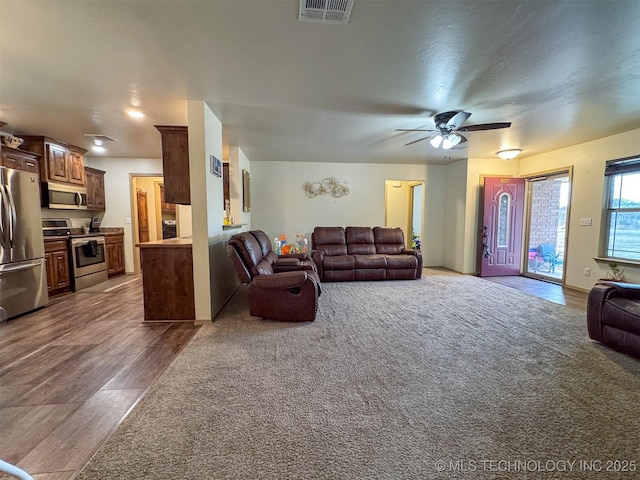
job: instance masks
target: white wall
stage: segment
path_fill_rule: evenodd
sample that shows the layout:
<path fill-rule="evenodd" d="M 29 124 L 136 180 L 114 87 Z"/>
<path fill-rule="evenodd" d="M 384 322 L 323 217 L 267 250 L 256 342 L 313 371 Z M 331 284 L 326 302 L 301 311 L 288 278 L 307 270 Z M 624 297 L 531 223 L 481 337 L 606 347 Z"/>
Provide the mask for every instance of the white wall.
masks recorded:
<path fill-rule="evenodd" d="M 410 193 L 409 186 L 409 182 L 405 181 L 390 180 L 385 182 L 386 200 L 386 214 L 385 225 L 392 227 L 401 227 L 405 234 L 405 245 L 408 239 L 410 244 L 411 232 L 408 228 L 409 220 L 409 197 Z"/>
<path fill-rule="evenodd" d="M 573 190 L 571 194 L 571 208 L 567 235 L 568 239 L 567 256 L 565 260 L 566 277 L 565 281 L 567 285 L 584 289 L 590 289 L 598 278 L 605 277 L 608 270 L 607 262 L 595 262 L 594 258 L 599 256 L 601 225 L 604 201 L 604 170 L 606 161 L 640 154 L 640 128 L 629 132 L 522 159 L 519 172 L 520 177 L 573 165 Z M 640 267 L 622 265 L 628 281 L 640 284 Z M 592 226 L 580 226 L 578 220 L 583 217 L 592 218 Z M 592 274 L 588 277 L 583 274 L 585 266 L 591 268 Z"/>
<path fill-rule="evenodd" d="M 251 166 L 252 190 L 252 228 L 263 230 L 272 238 L 283 233 L 292 241 L 299 232 L 310 240 L 314 226 L 376 226 L 385 224 L 385 180 L 416 180 L 425 182 L 424 222 L 422 236 L 423 262 L 425 266 L 442 266 L 443 244 L 442 234 L 444 218 L 443 207 L 445 167 L 429 165 L 355 164 L 289 162 L 252 162 Z M 328 177 L 335 177 L 339 183 L 350 188 L 350 194 L 339 198 L 325 195 L 309 198 L 304 194 L 303 182 L 319 182 Z"/>
<path fill-rule="evenodd" d="M 467 191 L 467 167 L 468 161 L 464 159 L 453 163 L 446 166 L 445 178 L 443 180 L 446 189 L 441 201 L 440 207 L 444 211 L 445 221 L 442 229 L 439 233 L 443 238 L 444 245 L 442 266 L 460 272 L 464 271 L 465 260 L 464 243 L 466 223 L 467 201 L 466 197 Z"/>
<path fill-rule="evenodd" d="M 249 159 L 245 155 L 239 147 L 231 147 L 229 150 L 229 192 L 230 198 L 231 214 L 234 218 L 234 224 L 244 224 L 247 230 L 250 229 L 251 219 L 251 212 L 244 212 L 243 207 L 244 192 L 243 189 L 243 170 L 251 172 Z M 225 208 L 223 204 L 221 208 Z"/>
<path fill-rule="evenodd" d="M 194 292 L 196 308 L 196 321 L 202 322 L 211 320 L 222 308 L 240 283 L 226 251 L 226 243 L 230 234 L 223 230 L 223 179 L 212 174 L 210 167 L 210 155 L 222 160 L 222 124 L 206 104 L 200 101 L 188 101 L 189 156 L 192 215 L 194 273 Z"/>
<path fill-rule="evenodd" d="M 124 229 L 125 253 L 125 269 L 127 273 L 134 273 L 134 238 L 131 220 L 134 214 L 132 208 L 131 176 L 136 174 L 143 175 L 156 175 L 161 176 L 163 171 L 161 159 L 110 158 L 102 157 L 85 157 L 86 165 L 108 172 L 105 175 L 105 193 L 106 211 L 102 215 L 101 227 L 120 227 Z"/>

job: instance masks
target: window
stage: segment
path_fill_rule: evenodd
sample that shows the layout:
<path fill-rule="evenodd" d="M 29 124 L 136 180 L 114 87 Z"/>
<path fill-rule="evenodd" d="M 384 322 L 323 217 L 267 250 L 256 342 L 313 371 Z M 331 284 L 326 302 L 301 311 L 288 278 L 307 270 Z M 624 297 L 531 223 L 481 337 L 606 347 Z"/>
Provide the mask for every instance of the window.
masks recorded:
<path fill-rule="evenodd" d="M 497 228 L 497 247 L 508 247 L 510 202 L 510 197 L 508 193 L 502 193 L 499 198 L 499 204 Z"/>
<path fill-rule="evenodd" d="M 640 157 L 634 157 L 607 162 L 605 172 L 607 199 L 604 224 L 606 228 L 604 253 L 606 257 L 640 261 Z"/>

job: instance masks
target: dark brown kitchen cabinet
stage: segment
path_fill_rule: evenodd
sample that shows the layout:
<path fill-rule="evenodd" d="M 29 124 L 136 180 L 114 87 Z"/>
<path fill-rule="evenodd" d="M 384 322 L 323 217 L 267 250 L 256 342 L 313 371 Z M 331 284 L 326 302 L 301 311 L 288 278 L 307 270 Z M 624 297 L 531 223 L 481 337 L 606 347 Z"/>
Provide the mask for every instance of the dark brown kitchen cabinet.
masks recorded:
<path fill-rule="evenodd" d="M 39 168 L 38 155 L 30 152 L 3 146 L 0 157 L 0 165 L 14 169 L 26 171 L 33 173 L 39 173 Z"/>
<path fill-rule="evenodd" d="M 47 279 L 48 292 L 50 297 L 67 292 L 71 291 L 71 279 L 68 248 L 66 239 L 62 240 L 45 240 L 45 264 Z"/>
<path fill-rule="evenodd" d="M 87 150 L 56 140 L 42 136 L 23 136 L 24 142 L 21 147 L 22 149 L 39 154 L 41 156 L 40 167 L 40 177 L 42 181 L 50 181 L 70 184 L 78 186 L 85 186 L 84 163 L 84 155 Z"/>
<path fill-rule="evenodd" d="M 88 210 L 98 210 L 105 211 L 105 197 L 104 176 L 106 172 L 96 169 L 88 167 L 84 167 L 84 173 L 85 177 L 87 198 L 86 202 Z"/>
<path fill-rule="evenodd" d="M 105 236 L 108 276 L 111 277 L 123 274 L 125 273 L 124 248 L 124 234 L 111 234 Z"/>
<path fill-rule="evenodd" d="M 161 133 L 164 186 L 165 190 L 165 202 L 169 203 L 190 205 L 190 197 L 189 153 L 188 142 L 188 128 L 183 126 L 164 126 L 156 125 L 157 130 Z"/>
<path fill-rule="evenodd" d="M 164 187 L 165 186 L 161 184 L 159 187 L 161 203 L 161 212 L 164 213 L 175 214 L 176 212 L 176 205 L 172 203 L 167 203 L 165 200 Z"/>

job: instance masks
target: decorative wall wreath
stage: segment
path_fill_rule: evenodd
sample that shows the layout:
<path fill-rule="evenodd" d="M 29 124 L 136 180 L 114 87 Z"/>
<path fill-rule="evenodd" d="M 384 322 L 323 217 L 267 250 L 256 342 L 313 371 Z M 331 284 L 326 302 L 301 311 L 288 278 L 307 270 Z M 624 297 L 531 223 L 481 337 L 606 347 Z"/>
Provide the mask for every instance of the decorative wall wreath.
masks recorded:
<path fill-rule="evenodd" d="M 340 184 L 335 177 L 328 177 L 319 182 L 304 182 L 303 187 L 306 197 L 313 198 L 319 195 L 330 195 L 335 198 L 337 198 L 348 195 L 350 193 L 350 189 L 346 186 Z"/>

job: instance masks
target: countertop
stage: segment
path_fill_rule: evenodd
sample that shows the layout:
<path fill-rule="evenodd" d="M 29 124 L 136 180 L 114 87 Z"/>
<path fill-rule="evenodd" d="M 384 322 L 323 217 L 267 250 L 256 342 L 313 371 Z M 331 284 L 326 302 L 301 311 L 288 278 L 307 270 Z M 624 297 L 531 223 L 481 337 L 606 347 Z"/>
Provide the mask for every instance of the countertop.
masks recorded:
<path fill-rule="evenodd" d="M 192 237 L 181 237 L 179 238 L 175 238 L 153 241 L 141 243 L 136 244 L 137 247 L 144 248 L 192 248 Z"/>

